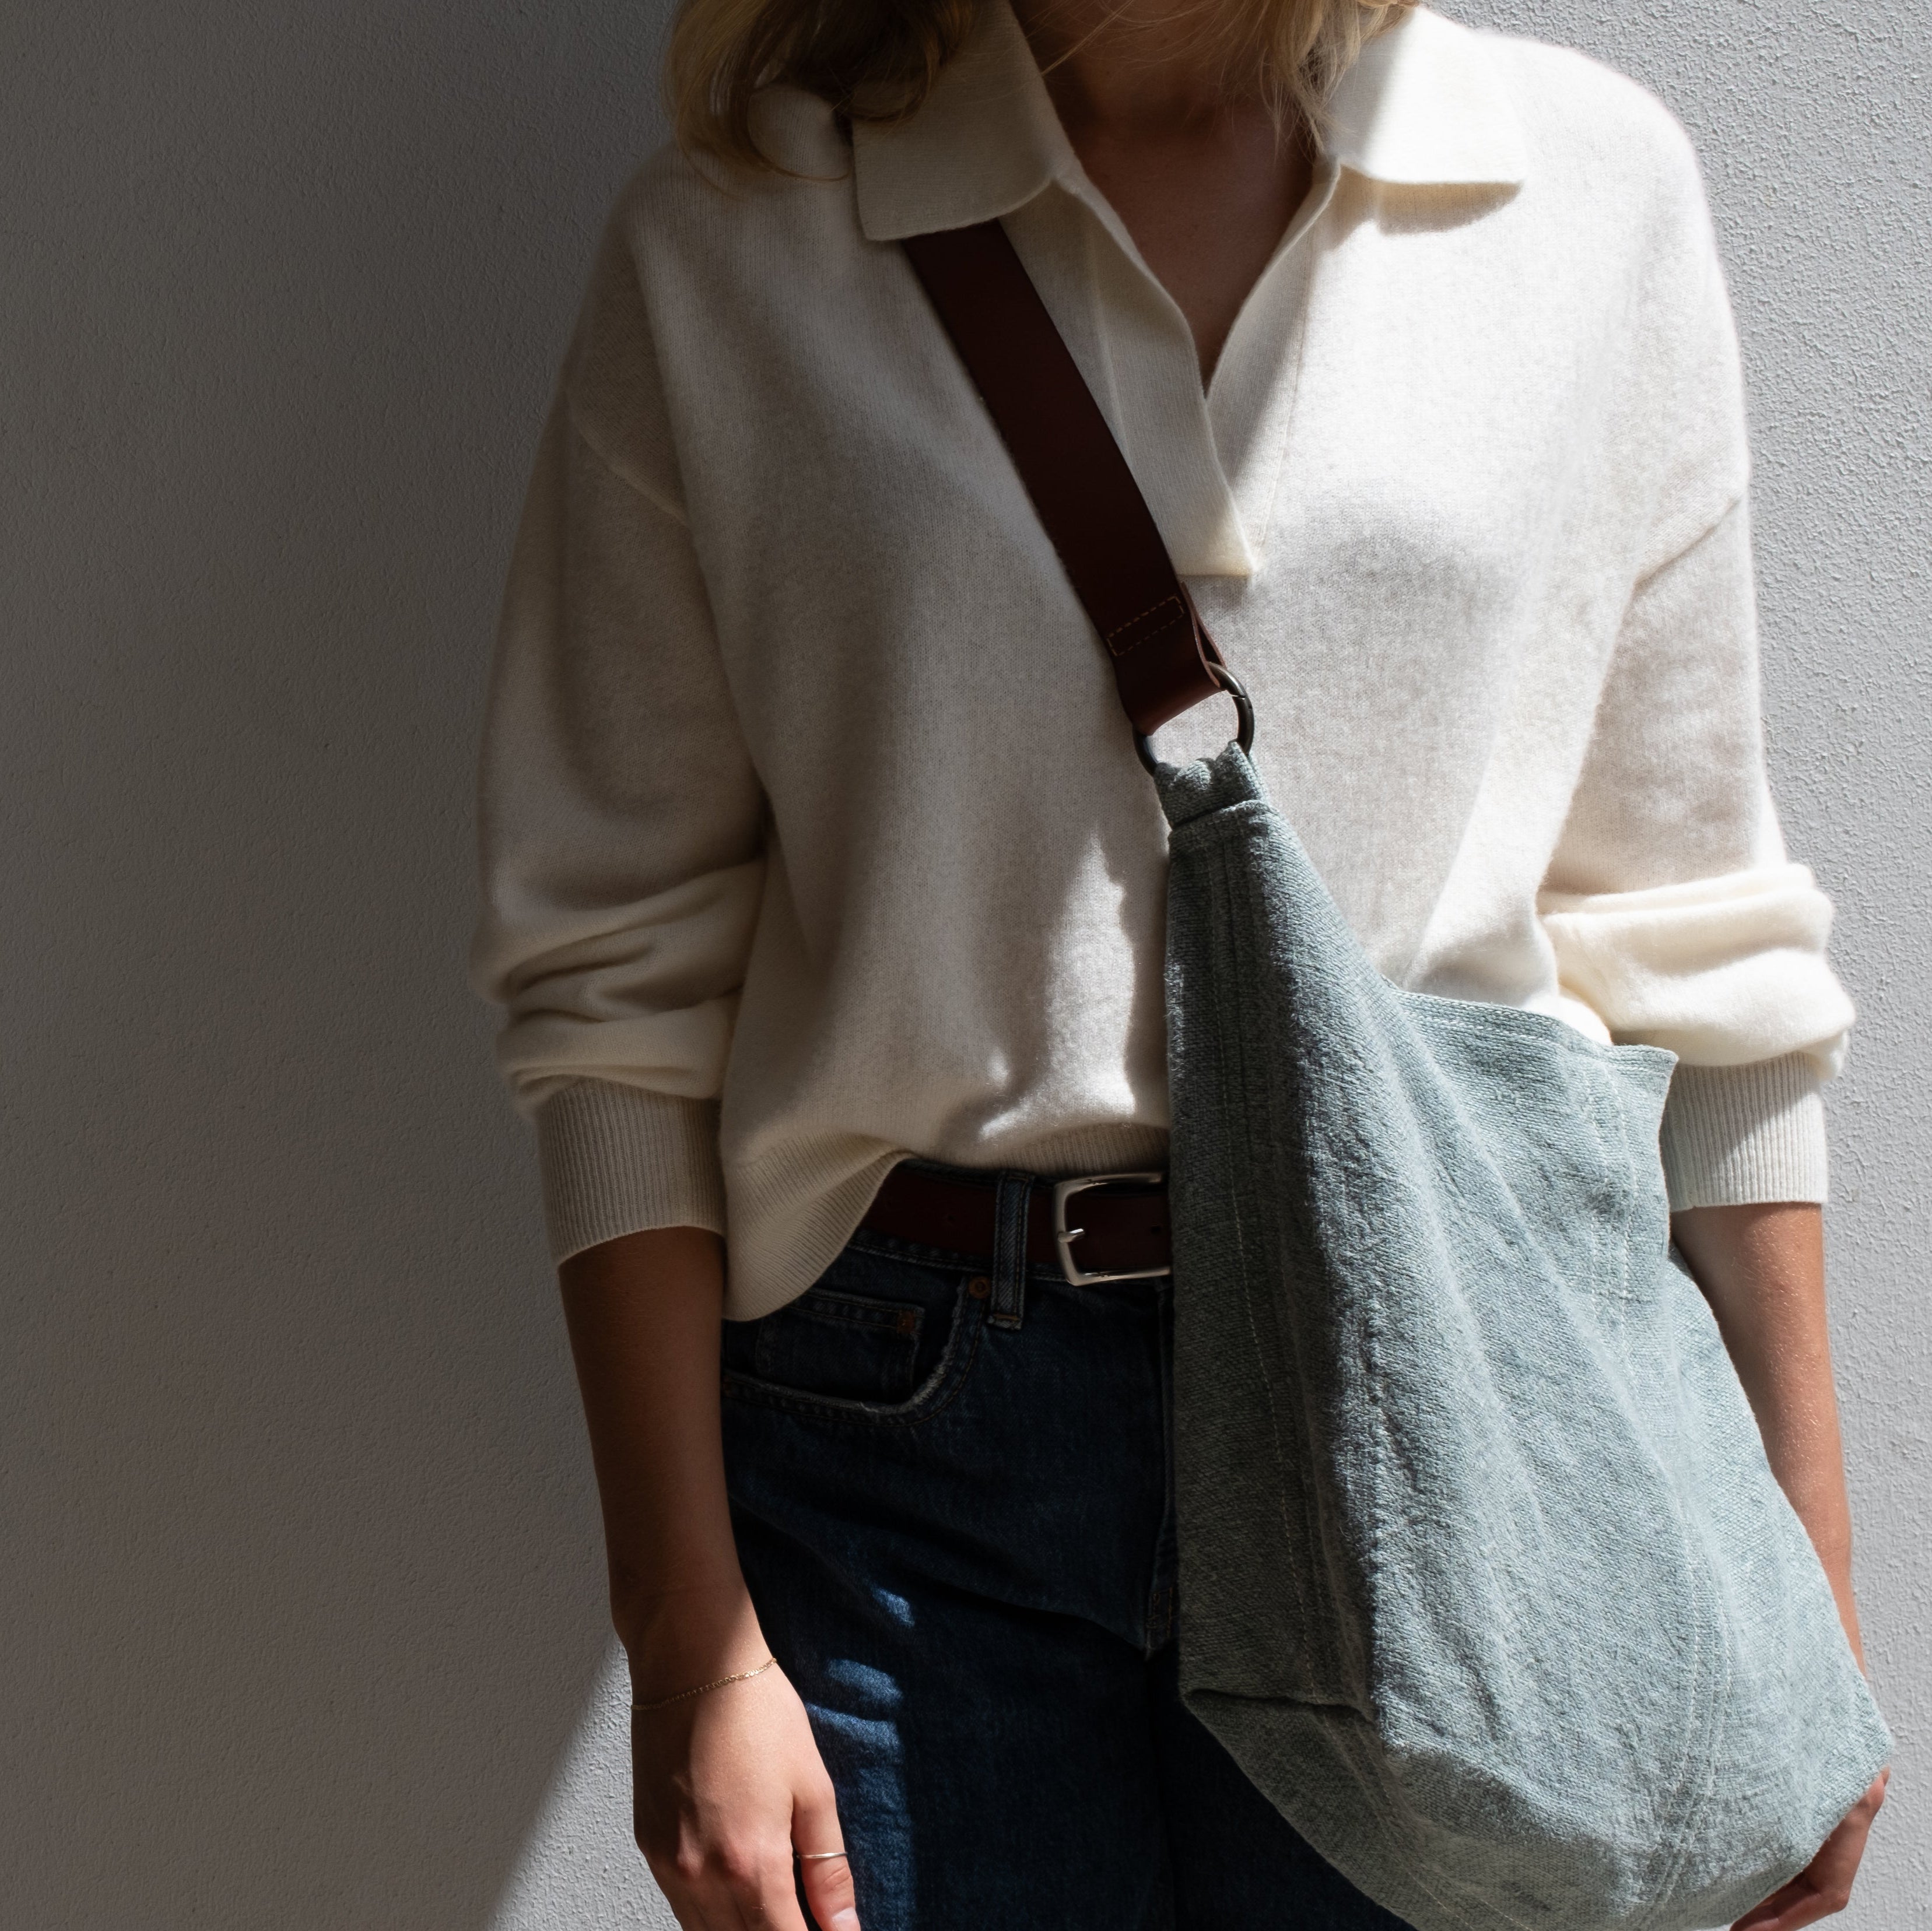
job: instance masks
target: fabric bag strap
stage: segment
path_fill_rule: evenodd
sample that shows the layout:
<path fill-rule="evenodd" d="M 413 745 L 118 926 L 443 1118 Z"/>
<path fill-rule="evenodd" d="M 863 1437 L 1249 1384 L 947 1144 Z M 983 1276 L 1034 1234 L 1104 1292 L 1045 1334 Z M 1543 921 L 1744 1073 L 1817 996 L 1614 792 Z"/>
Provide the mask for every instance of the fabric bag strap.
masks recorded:
<path fill-rule="evenodd" d="M 1252 731 L 1246 705 L 1174 568 L 1152 515 L 1118 445 L 1000 221 L 907 238 L 902 244 L 992 418 L 1078 597 L 1109 654 L 1122 705 L 1141 739 L 1173 718 L 1225 688 L 1242 707 L 1244 739 Z"/>

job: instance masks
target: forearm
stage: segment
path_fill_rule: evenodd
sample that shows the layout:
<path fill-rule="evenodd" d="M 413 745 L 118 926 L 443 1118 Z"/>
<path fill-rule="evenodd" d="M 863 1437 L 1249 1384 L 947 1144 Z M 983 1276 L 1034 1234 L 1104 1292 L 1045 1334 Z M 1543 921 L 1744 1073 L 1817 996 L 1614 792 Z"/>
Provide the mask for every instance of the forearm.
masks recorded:
<path fill-rule="evenodd" d="M 642 1687 L 664 1695 L 762 1660 L 765 1650 L 742 1579 L 731 1532 L 723 1467 L 718 1393 L 723 1276 L 722 1247 L 715 1234 L 680 1227 L 634 1234 L 592 1248 L 564 1264 L 560 1277 L 602 1507 L 614 1620 Z"/>
<path fill-rule="evenodd" d="M 1715 1315 L 1722 1336 L 1756 1419 L 1772 1469 L 1810 1534 L 1833 1588 L 1855 1652 L 1861 1642 L 1851 1582 L 1851 1528 L 1826 1318 L 1822 1210 L 1806 1203 L 1688 1209 L 1673 1217 L 1673 1236 Z"/>

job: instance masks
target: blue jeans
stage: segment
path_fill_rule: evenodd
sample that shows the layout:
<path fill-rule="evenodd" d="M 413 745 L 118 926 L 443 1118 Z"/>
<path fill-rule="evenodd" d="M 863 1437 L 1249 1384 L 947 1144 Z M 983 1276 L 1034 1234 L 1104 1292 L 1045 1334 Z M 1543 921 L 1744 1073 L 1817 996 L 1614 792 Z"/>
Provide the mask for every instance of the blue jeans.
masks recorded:
<path fill-rule="evenodd" d="M 862 1231 L 806 1297 L 767 1318 L 725 1327 L 725 1449 L 738 1548 L 766 1636 L 806 1704 L 836 1792 L 864 1931 L 1403 1931 L 1304 1843 L 1178 1699 L 1174 1636 L 1175 1545 L 1171 1477 L 1171 1309 L 1165 1280 L 1075 1288 L 1052 1270 L 920 1247 Z"/>

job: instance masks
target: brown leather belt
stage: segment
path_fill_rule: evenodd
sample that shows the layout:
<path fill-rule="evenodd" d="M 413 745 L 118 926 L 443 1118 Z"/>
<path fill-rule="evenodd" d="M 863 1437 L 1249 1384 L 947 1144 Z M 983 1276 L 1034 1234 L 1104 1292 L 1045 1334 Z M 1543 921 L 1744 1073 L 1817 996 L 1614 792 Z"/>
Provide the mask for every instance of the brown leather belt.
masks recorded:
<path fill-rule="evenodd" d="M 1167 1188 L 1164 1174 L 1092 1175 L 1034 1182 L 1027 1200 L 1026 1253 L 1029 1263 L 1058 1268 L 1070 1282 L 1082 1285 L 1165 1275 L 1171 1270 Z M 871 1231 L 968 1256 L 991 1256 L 995 1252 L 997 1178 L 944 1173 L 903 1163 L 891 1172 L 861 1225 Z"/>

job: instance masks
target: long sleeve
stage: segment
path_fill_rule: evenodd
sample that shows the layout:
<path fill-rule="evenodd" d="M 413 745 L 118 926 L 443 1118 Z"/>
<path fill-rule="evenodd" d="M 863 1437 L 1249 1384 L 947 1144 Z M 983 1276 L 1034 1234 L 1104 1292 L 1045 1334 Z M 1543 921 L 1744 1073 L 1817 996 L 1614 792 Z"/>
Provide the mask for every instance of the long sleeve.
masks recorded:
<path fill-rule="evenodd" d="M 1653 229 L 1654 244 L 1621 331 L 1630 349 L 1622 395 L 1618 471 L 1632 505 L 1630 591 L 1601 689 L 1583 766 L 1538 903 L 1564 997 L 1590 1009 L 1613 1039 L 1669 1047 L 1681 1061 L 1665 1111 L 1661 1152 L 1675 1207 L 1825 1198 L 1826 1153 L 1820 1081 L 1838 1070 L 1853 1012 L 1826 958 L 1832 907 L 1806 868 L 1788 859 L 1767 781 L 1762 736 L 1759 654 L 1746 485 L 1749 469 L 1743 384 L 1736 331 L 1701 181 L 1687 142 Z"/>
<path fill-rule="evenodd" d="M 1664 1156 L 1674 1207 L 1824 1198 L 1826 1168 L 1820 1081 L 1838 1069 L 1852 1011 L 1825 956 L 1832 909 L 1806 868 L 1788 861 L 1763 771 L 1748 519 L 1742 502 L 1638 587 L 1623 625 L 1584 771 L 1540 906 L 1564 994 L 1595 1013 L 1614 1039 L 1667 1046 L 1681 1057 L 1664 1122 Z"/>
<path fill-rule="evenodd" d="M 682 507 L 635 270 L 615 226 L 604 247 L 542 446 L 514 554 L 492 679 L 480 785 L 483 907 L 472 957 L 478 987 L 506 1009 L 498 1058 L 520 1105 L 536 1120 L 553 1248 L 558 1256 L 646 1226 L 724 1224 L 716 1135 L 717 1102 L 760 890 L 763 798 L 736 725 Z"/>

